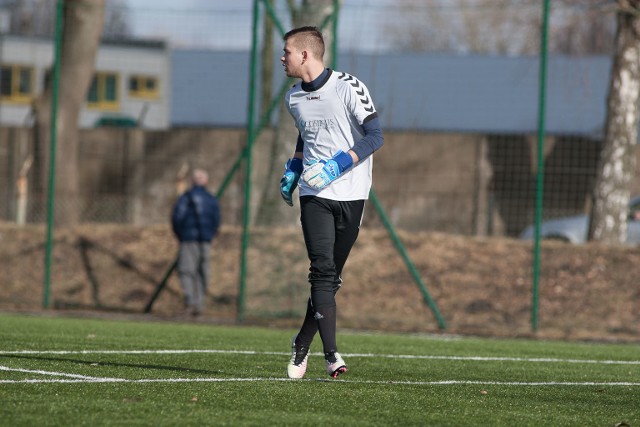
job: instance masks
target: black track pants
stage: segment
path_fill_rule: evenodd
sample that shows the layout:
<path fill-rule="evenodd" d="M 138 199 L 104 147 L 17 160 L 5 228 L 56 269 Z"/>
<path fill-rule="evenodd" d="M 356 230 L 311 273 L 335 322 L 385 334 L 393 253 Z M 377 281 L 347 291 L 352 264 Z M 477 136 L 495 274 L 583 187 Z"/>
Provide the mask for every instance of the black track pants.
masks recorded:
<path fill-rule="evenodd" d="M 365 200 L 347 201 L 335 201 L 312 196 L 302 196 L 301 201 L 301 223 L 310 264 L 309 282 L 311 286 L 312 305 L 316 309 L 335 306 L 335 293 L 341 285 L 341 273 L 350 252 L 357 238 L 365 204 Z"/>

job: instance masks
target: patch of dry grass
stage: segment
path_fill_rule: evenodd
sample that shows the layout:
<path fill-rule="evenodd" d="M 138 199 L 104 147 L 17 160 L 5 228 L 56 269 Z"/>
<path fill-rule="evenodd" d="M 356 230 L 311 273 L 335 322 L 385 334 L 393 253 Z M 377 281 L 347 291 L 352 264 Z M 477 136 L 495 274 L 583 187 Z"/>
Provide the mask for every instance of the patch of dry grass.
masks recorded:
<path fill-rule="evenodd" d="M 533 336 L 556 339 L 640 340 L 640 294 L 636 274 L 640 250 L 636 248 L 610 247 L 594 244 L 573 246 L 557 242 L 543 242 L 539 306 L 539 329 L 534 335 L 531 331 L 532 270 L 532 243 L 502 238 L 478 238 L 435 233 L 399 233 L 402 241 L 448 326 L 446 332 L 490 336 Z M 139 227 L 91 224 L 56 232 L 53 256 L 51 303 L 58 308 L 141 313 L 176 255 L 177 245 L 167 226 Z M 416 332 L 439 332 L 438 323 L 426 304 L 421 292 L 384 229 L 363 229 L 345 268 L 344 285 L 338 296 L 339 326 L 345 328 Z M 245 322 L 295 328 L 301 320 L 308 292 L 307 276 L 308 263 L 301 233 L 296 229 L 257 229 L 250 234 L 245 293 Z M 38 310 L 43 306 L 44 227 L 0 224 L 0 308 L 6 310 Z M 236 319 L 239 288 L 241 230 L 224 227 L 214 243 L 209 305 L 203 321 L 232 322 Z M 177 277 L 173 275 L 153 307 L 153 315 L 170 318 L 181 312 L 181 294 Z"/>

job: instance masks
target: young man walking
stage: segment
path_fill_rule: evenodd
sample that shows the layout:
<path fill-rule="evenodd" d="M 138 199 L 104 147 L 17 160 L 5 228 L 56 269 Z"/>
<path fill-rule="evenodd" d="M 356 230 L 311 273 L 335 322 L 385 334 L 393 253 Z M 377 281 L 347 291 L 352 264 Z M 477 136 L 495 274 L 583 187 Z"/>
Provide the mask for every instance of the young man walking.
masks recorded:
<path fill-rule="evenodd" d="M 380 148 L 384 141 L 377 112 L 366 86 L 354 76 L 326 68 L 323 61 L 325 47 L 322 33 L 315 27 L 301 27 L 289 31 L 284 37 L 284 53 L 281 60 L 287 76 L 301 79 L 286 94 L 285 103 L 296 124 L 299 134 L 293 157 L 288 161 L 281 182 L 281 194 L 286 203 L 293 206 L 292 195 L 299 182 L 302 229 L 310 263 L 309 281 L 311 290 L 303 323 L 292 344 L 292 355 L 287 369 L 289 378 L 302 378 L 306 371 L 309 349 L 316 332 L 320 333 L 325 357 L 327 373 L 334 378 L 347 371 L 346 364 L 339 353 L 336 341 L 336 320 L 337 316 L 335 295 L 342 283 L 341 274 L 350 251 L 357 238 L 366 200 L 372 184 L 372 153 Z"/>

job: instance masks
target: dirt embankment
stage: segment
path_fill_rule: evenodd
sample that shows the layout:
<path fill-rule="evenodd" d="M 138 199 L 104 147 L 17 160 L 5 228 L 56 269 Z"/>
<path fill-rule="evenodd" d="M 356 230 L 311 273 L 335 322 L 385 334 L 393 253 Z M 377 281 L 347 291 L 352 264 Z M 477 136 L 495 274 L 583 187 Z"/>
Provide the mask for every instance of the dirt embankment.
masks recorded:
<path fill-rule="evenodd" d="M 421 289 L 384 229 L 363 229 L 345 269 L 343 289 L 338 294 L 339 326 L 343 328 L 428 333 L 451 333 L 502 337 L 525 336 L 554 339 L 640 341 L 640 283 L 637 277 L 640 258 L 640 249 L 597 245 L 573 246 L 557 242 L 542 242 L 537 331 L 532 332 L 532 243 L 500 238 L 476 238 L 435 233 L 399 233 L 427 292 Z M 113 316 L 133 315 L 151 319 L 174 319 L 181 314 L 181 294 L 177 277 L 173 274 L 152 307 L 151 314 L 142 314 L 162 278 L 174 260 L 177 246 L 167 226 L 135 227 L 91 224 L 55 233 L 50 294 L 50 305 L 55 313 L 79 312 Z M 306 279 L 308 264 L 299 229 L 256 229 L 251 233 L 244 287 L 240 287 L 240 251 L 241 229 L 224 228 L 214 244 L 213 275 L 209 289 L 210 301 L 204 316 L 190 321 L 229 323 L 237 320 L 238 293 L 245 294 L 243 315 L 245 323 L 296 328 L 301 319 L 308 290 Z M 17 227 L 11 224 L 0 224 L 0 310 L 39 311 L 43 307 L 45 232 L 40 226 Z M 430 296 L 440 314 L 440 322 L 425 300 Z"/>

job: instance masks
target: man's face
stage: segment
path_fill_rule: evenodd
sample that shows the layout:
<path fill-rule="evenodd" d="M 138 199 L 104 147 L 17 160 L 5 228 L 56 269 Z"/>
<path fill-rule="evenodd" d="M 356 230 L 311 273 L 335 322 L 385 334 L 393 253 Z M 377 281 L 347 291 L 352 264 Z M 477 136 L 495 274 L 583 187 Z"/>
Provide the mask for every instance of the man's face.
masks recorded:
<path fill-rule="evenodd" d="M 303 62 L 303 52 L 296 49 L 292 42 L 292 37 L 286 41 L 283 49 L 284 53 L 281 59 L 285 72 L 288 77 L 300 78 L 302 75 L 301 70 L 301 66 Z"/>

